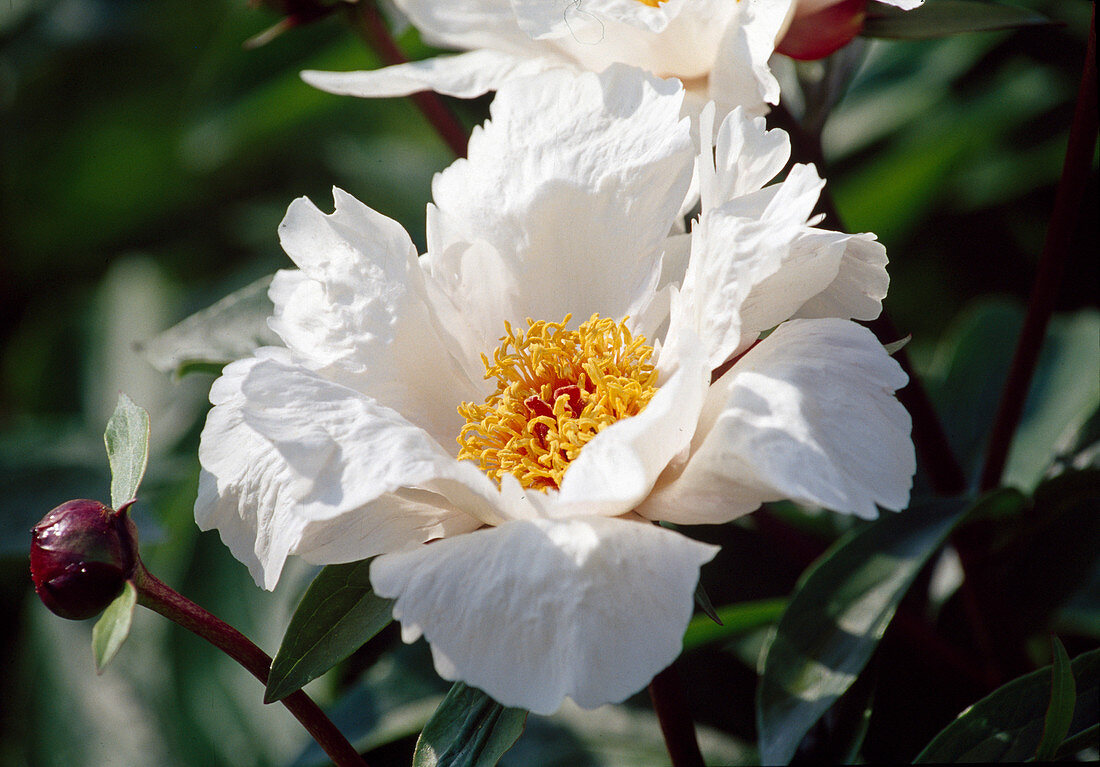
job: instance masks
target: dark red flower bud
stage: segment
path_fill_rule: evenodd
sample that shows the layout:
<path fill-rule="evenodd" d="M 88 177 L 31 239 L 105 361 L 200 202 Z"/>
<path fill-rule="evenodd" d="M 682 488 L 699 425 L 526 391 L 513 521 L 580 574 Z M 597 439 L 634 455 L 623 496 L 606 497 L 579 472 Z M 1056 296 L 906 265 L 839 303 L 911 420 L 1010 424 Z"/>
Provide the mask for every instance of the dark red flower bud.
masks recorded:
<path fill-rule="evenodd" d="M 126 580 L 132 576 L 136 560 L 136 529 L 125 510 L 116 511 L 96 501 L 80 499 L 66 502 L 49 512 L 33 529 L 30 557 L 31 576 L 40 599 L 54 613 L 65 618 L 77 620 L 95 616 L 108 606 L 120 592 Z"/>
<path fill-rule="evenodd" d="M 834 2 L 797 2 L 794 18 L 775 48 L 777 52 L 799 60 L 815 60 L 830 55 L 852 41 L 861 32 L 866 16 L 867 0 L 838 0 Z M 800 12 L 800 7 L 810 7 Z"/>

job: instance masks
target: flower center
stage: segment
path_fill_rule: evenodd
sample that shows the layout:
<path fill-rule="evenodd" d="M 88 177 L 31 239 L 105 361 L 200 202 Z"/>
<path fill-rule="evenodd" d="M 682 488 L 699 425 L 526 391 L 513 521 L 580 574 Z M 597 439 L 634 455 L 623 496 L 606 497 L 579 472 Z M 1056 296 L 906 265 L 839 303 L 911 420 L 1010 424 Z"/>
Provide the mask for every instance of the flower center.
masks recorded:
<path fill-rule="evenodd" d="M 666 0 L 636 0 L 644 5 L 651 7 L 659 7 L 660 3 Z"/>
<path fill-rule="evenodd" d="M 583 446 L 602 430 L 617 421 L 640 413 L 655 393 L 657 373 L 650 361 L 654 351 L 642 336 L 634 337 L 623 322 L 594 315 L 573 332 L 565 328 L 571 316 L 558 323 L 529 320 L 526 332 L 516 332 L 509 323 L 491 362 L 482 354 L 487 379 L 497 379 L 497 389 L 483 404 L 463 403 L 457 410 L 467 421 L 458 438 L 461 448 L 457 458 L 475 460 L 488 475 L 499 482 L 504 474 L 513 474 L 523 487 L 543 491 L 560 486 L 563 475 Z"/>

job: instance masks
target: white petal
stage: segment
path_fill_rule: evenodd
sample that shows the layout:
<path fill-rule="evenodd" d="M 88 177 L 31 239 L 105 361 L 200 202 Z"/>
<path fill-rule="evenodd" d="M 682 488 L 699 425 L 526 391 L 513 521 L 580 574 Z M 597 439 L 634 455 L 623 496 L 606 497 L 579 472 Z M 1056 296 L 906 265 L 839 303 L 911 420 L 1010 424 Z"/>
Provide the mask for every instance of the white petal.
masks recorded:
<path fill-rule="evenodd" d="M 589 0 L 582 4 L 572 0 L 511 0 L 519 26 L 533 38 L 552 38 L 573 35 L 583 39 L 590 39 L 591 34 L 596 33 L 609 21 L 632 23 L 659 31 L 668 23 L 667 15 L 658 8 L 652 8 L 631 0 Z"/>
<path fill-rule="evenodd" d="M 481 371 L 476 372 L 476 382 L 463 373 L 428 298 L 415 247 L 402 227 L 336 188 L 334 213 L 325 215 L 305 197 L 292 203 L 279 229 L 281 244 L 302 272 L 279 272 L 270 292 L 276 312 L 269 324 L 299 357 L 327 377 L 362 391 L 377 401 L 404 414 L 431 433 L 442 444 L 451 444 L 463 422 L 456 409 L 459 403 L 481 397 Z"/>
<path fill-rule="evenodd" d="M 437 495 L 404 491 L 383 495 L 359 507 L 349 504 L 343 513 L 319 519 L 303 514 L 300 472 L 268 438 L 247 422 L 247 403 L 240 389 L 245 379 L 272 357 L 266 354 L 229 365 L 211 390 L 213 405 L 203 432 L 198 455 L 203 468 L 195 510 L 196 520 L 201 530 L 217 529 L 234 556 L 247 565 L 258 585 L 274 589 L 288 554 L 300 554 L 319 564 L 354 560 L 439 537 L 477 528 L 482 522 L 457 510 L 447 499 Z"/>
<path fill-rule="evenodd" d="M 877 318 L 881 312 L 882 301 L 888 291 L 889 279 L 886 269 L 888 261 L 884 246 L 876 240 L 875 235 L 868 233 L 850 235 L 814 229 L 803 235 L 810 247 L 819 248 L 833 240 L 844 242 L 844 250 L 836 277 L 826 289 L 803 304 L 794 316 L 804 318 L 838 317 L 868 321 Z"/>
<path fill-rule="evenodd" d="M 433 276 L 461 313 L 475 318 L 485 307 L 504 304 L 504 312 L 486 333 L 487 353 L 503 331 L 504 320 L 520 323 L 528 317 L 557 321 L 570 312 L 579 322 L 596 313 L 620 318 L 647 286 L 690 180 L 692 151 L 688 124 L 679 117 L 682 92 L 678 83 L 661 81 L 625 67 L 615 67 L 600 75 L 575 76 L 551 72 L 534 79 L 510 83 L 499 91 L 492 105 L 492 120 L 472 134 L 468 161 L 460 160 L 435 178 L 433 192 L 437 209 L 429 229 L 429 262 Z M 491 280 L 464 278 L 466 251 L 477 241 L 489 245 L 503 270 Z M 510 293 L 501 296 L 502 283 Z"/>
<path fill-rule="evenodd" d="M 240 383 L 241 405 L 245 423 L 273 444 L 296 477 L 291 489 L 297 499 L 296 514 L 314 519 L 329 519 L 388 494 L 408 487 L 440 492 L 462 504 L 471 515 L 493 518 L 496 490 L 488 478 L 468 462 L 459 462 L 430 435 L 395 412 L 354 390 L 325 379 L 311 371 L 276 359 L 258 361 Z M 464 485 L 468 492 L 459 499 L 454 498 Z"/>
<path fill-rule="evenodd" d="M 790 138 L 784 131 L 777 129 L 767 130 L 763 117 L 749 118 L 739 106 L 723 120 L 717 135 L 714 150 L 705 149 L 700 157 L 701 175 L 700 191 L 704 210 L 718 207 L 735 198 L 761 189 L 782 171 L 790 157 Z M 701 120 L 710 118 L 708 113 Z"/>
<path fill-rule="evenodd" d="M 406 641 L 422 634 L 431 645 L 437 672 L 446 679 L 462 680 L 483 690 L 499 702 L 547 715 L 558 709 L 566 695 L 585 708 L 621 701 L 641 688 L 678 656 L 690 614 L 700 566 L 712 558 L 718 549 L 644 522 L 598 518 L 518 521 L 377 558 L 371 566 L 371 582 L 377 594 L 396 599 L 393 616 L 402 623 Z"/>
<path fill-rule="evenodd" d="M 521 56 L 545 50 L 546 46 L 533 40 L 520 29 L 513 10 L 508 0 L 464 0 L 460 3 L 440 2 L 436 0 L 399 0 L 400 7 L 416 27 L 425 41 L 438 47 L 469 50 L 485 48 Z"/>
<path fill-rule="evenodd" d="M 923 5 L 924 0 L 880 0 L 884 3 L 895 6 L 904 10 L 911 10 L 920 6 Z"/>
<path fill-rule="evenodd" d="M 649 518 L 685 523 L 720 523 L 749 512 L 763 502 L 785 498 L 867 518 L 877 517 L 876 505 L 895 510 L 906 507 L 915 466 L 910 417 L 893 395 L 908 379 L 868 330 L 846 320 L 819 320 L 793 320 L 782 325 L 742 357 L 713 387 L 700 422 L 690 460 L 679 476 L 663 478 L 639 512 Z"/>
<path fill-rule="evenodd" d="M 766 112 L 766 104 L 778 104 L 780 94 L 778 81 L 772 73 L 768 61 L 774 50 L 776 37 L 792 10 L 792 0 L 757 0 L 751 3 L 736 3 L 743 7 L 740 23 L 729 25 L 714 60 L 714 67 L 709 76 L 709 97 L 717 102 L 719 114 L 724 114 L 741 105 L 749 114 L 762 114 Z"/>
<path fill-rule="evenodd" d="M 676 347 L 684 342 L 679 335 L 687 328 L 702 340 L 714 369 L 749 346 L 763 331 L 790 317 L 805 301 L 824 290 L 836 276 L 843 251 L 842 244 L 830 250 L 799 249 L 797 245 L 823 184 L 811 165 L 793 167 L 785 181 L 749 195 L 736 198 L 717 208 L 704 211 L 692 231 L 692 252 L 679 296 L 672 301 L 666 345 Z"/>
<path fill-rule="evenodd" d="M 611 425 L 586 444 L 566 472 L 556 504 L 550 513 L 559 516 L 582 513 L 616 516 L 631 510 L 645 498 L 668 463 L 690 444 L 709 383 L 711 367 L 699 344 L 685 346 L 686 355 L 676 360 L 677 368 L 661 381 L 659 390 L 641 413 Z"/>
<path fill-rule="evenodd" d="M 547 56 L 521 57 L 495 50 L 481 49 L 452 56 L 443 56 L 371 70 L 346 72 L 332 72 L 309 70 L 301 72 L 302 79 L 310 85 L 330 93 L 363 97 L 398 97 L 428 90 L 459 98 L 472 98 L 497 89 L 505 82 L 514 78 L 530 76 L 547 69 L 568 65 L 564 59 Z"/>
<path fill-rule="evenodd" d="M 527 318 L 557 320 L 570 313 L 578 323 L 597 313 L 605 317 L 623 317 L 652 286 L 662 247 L 691 177 L 691 141 L 686 121 L 680 119 L 681 86 L 618 66 L 599 76 L 550 73 L 504 87 L 493 102 L 493 119 L 470 137 L 470 160 L 456 162 L 433 181 L 437 209 L 430 212 L 427 261 L 434 281 L 472 326 L 483 320 L 481 354 L 493 350 L 507 320 L 518 325 Z M 492 272 L 470 261 L 474 246 L 478 256 Z"/>

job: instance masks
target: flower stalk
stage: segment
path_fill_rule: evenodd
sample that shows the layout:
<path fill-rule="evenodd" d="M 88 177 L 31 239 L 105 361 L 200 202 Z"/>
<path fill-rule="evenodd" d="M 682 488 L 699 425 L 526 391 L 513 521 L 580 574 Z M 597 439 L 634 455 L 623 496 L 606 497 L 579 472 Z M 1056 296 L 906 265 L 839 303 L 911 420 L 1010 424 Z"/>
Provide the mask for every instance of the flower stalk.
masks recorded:
<path fill-rule="evenodd" d="M 370 0 L 365 0 L 347 6 L 353 27 L 371 49 L 375 51 L 387 66 L 407 63 L 407 58 L 395 41 L 375 3 Z M 468 138 L 467 130 L 435 91 L 426 90 L 413 94 L 409 97 L 433 127 L 440 137 L 457 157 L 466 158 Z"/>
<path fill-rule="evenodd" d="M 648 687 L 650 697 L 662 731 L 673 767 L 704 767 L 705 764 L 697 740 L 695 727 L 689 712 L 682 682 L 673 664 L 655 676 Z"/>
<path fill-rule="evenodd" d="M 1095 4 L 1092 10 L 1086 56 L 1074 114 L 1071 124 L 1062 173 L 1056 193 L 1055 202 L 1024 322 L 995 418 L 980 479 L 981 490 L 990 490 L 1000 483 L 1015 430 L 1018 426 L 1068 257 L 1073 234 L 1080 216 L 1082 199 L 1091 173 L 1092 160 L 1098 132 L 1097 71 L 1095 41 Z"/>
<path fill-rule="evenodd" d="M 262 683 L 266 685 L 272 658 L 234 628 L 173 590 L 150 573 L 139 560 L 133 579 L 138 592 L 138 603 L 158 613 L 203 638 L 234 659 Z M 366 762 L 311 698 L 301 689 L 281 700 L 285 707 L 292 713 L 338 767 L 366 767 Z"/>

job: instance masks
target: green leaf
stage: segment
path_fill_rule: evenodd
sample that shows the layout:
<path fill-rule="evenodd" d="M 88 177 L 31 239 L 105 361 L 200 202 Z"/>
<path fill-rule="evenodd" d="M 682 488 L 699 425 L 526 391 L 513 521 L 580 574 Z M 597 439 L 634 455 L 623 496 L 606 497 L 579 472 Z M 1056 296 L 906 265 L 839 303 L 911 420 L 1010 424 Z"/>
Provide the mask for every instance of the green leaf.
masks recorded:
<path fill-rule="evenodd" d="M 104 439 L 111 471 L 111 500 L 113 508 L 118 509 L 125 503 L 134 499 L 146 470 L 148 460 L 149 418 L 147 411 L 133 403 L 127 395 L 120 393 L 117 408 L 107 423 Z"/>
<path fill-rule="evenodd" d="M 1007 300 L 983 299 L 969 303 L 955 319 L 939 343 L 928 371 L 929 390 L 954 452 L 964 470 L 975 477 L 979 471 L 986 443 L 1023 319 L 1023 308 Z"/>
<path fill-rule="evenodd" d="M 504 707 L 484 693 L 457 681 L 425 727 L 417 742 L 412 767 L 494 767 L 501 757 L 518 739 L 523 732 L 527 712 L 521 709 Z"/>
<path fill-rule="evenodd" d="M 1012 29 L 1051 23 L 1049 19 L 1028 9 L 1009 5 L 971 0 L 929 0 L 921 7 L 908 11 L 882 3 L 873 2 L 869 4 L 862 34 L 869 37 L 915 40 L 937 38 L 963 33 Z"/>
<path fill-rule="evenodd" d="M 915 763 L 996 762 L 1021 762 L 1032 757 L 1039 747 L 1045 725 L 1047 703 L 1052 689 L 1052 667 L 1046 667 L 1011 681 L 968 708 L 934 738 L 916 758 Z M 1100 718 L 1100 649 L 1081 654 L 1070 665 L 1076 689 L 1073 714 L 1067 731 L 1068 739 L 1089 740 L 1089 732 Z M 1058 755 L 1064 755 L 1064 748 Z"/>
<path fill-rule="evenodd" d="M 730 639 L 750 631 L 772 624 L 779 619 L 787 605 L 786 598 L 775 598 L 746 602 L 725 606 L 714 610 L 714 616 L 704 615 L 694 617 L 689 624 L 684 636 L 683 645 L 684 651 L 691 650 L 716 642 Z"/>
<path fill-rule="evenodd" d="M 905 347 L 912 341 L 912 334 L 908 334 L 898 340 L 893 342 L 883 344 L 885 351 L 892 356 Z"/>
<path fill-rule="evenodd" d="M 137 592 L 132 582 L 127 581 L 118 597 L 107 607 L 93 628 L 92 635 L 92 647 L 97 673 L 101 673 L 119 650 L 129 633 L 131 627 L 133 614 L 137 599 Z"/>
<path fill-rule="evenodd" d="M 304 594 L 291 620 L 279 650 L 272 664 L 264 700 L 267 704 L 282 699 L 346 658 L 392 621 L 392 601 L 375 595 L 369 581 L 370 559 L 358 562 L 324 567 Z"/>
<path fill-rule="evenodd" d="M 1049 761 L 1054 759 L 1059 747 L 1068 733 L 1073 717 L 1076 696 L 1075 681 L 1072 673 L 1070 660 L 1063 645 L 1056 636 L 1051 636 L 1053 658 L 1050 700 L 1045 716 L 1042 737 L 1034 758 L 1039 761 Z"/>
<path fill-rule="evenodd" d="M 267 292 L 273 277 L 268 275 L 230 294 L 209 307 L 191 316 L 149 340 L 139 344 L 139 348 L 154 367 L 163 372 L 182 375 L 188 372 L 216 370 L 220 366 L 247 356 L 258 347 L 281 344 L 279 337 L 267 326 L 267 320 L 273 313 L 274 308 Z"/>
<path fill-rule="evenodd" d="M 697 605 L 704 614 L 707 617 L 716 624 L 722 626 L 722 621 L 716 612 L 714 607 L 701 581 L 697 585 L 694 597 Z"/>
<path fill-rule="evenodd" d="M 807 732 L 855 681 L 877 646 L 905 592 L 932 553 L 936 551 L 967 508 L 965 501 L 950 499 L 883 516 L 880 520 L 840 539 L 803 576 L 768 648 L 757 696 L 757 718 L 762 763 L 787 764 Z"/>
<path fill-rule="evenodd" d="M 1100 378 L 1094 373 L 1100 365 L 1100 348 L 1097 343 L 1100 332 L 1100 314 L 1095 311 L 1081 311 L 1069 316 L 1054 317 L 1050 324 L 1032 381 L 1019 428 L 1014 436 L 1002 483 L 1030 490 L 1035 487 L 1061 452 L 1072 447 L 1075 438 L 1100 405 Z"/>

